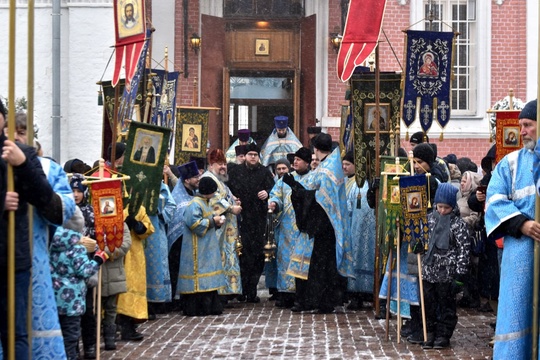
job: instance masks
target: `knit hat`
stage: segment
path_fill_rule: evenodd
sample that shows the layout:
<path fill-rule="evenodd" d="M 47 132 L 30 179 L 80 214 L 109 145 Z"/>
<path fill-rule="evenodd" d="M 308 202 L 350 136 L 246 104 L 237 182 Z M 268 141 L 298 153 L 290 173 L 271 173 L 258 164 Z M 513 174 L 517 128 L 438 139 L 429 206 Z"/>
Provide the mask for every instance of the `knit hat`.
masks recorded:
<path fill-rule="evenodd" d="M 215 193 L 217 190 L 217 185 L 215 181 L 211 178 L 206 176 L 202 177 L 199 183 L 199 194 L 204 195 L 209 195 Z"/>
<path fill-rule="evenodd" d="M 87 189 L 87 185 L 83 185 L 82 181 L 86 179 L 85 178 L 83 175 L 75 173 L 71 178 L 70 181 L 70 186 L 73 191 L 73 189 L 77 189 L 80 191 L 84 193 Z"/>
<path fill-rule="evenodd" d="M 245 145 L 239 145 L 235 147 L 235 152 L 236 156 L 242 155 L 246 155 L 247 151 L 247 146 Z"/>
<path fill-rule="evenodd" d="M 317 126 L 311 126 L 307 128 L 307 133 L 310 134 L 317 134 L 321 133 L 322 129 L 321 127 Z"/>
<path fill-rule="evenodd" d="M 177 168 L 179 172 L 181 180 L 183 181 L 194 177 L 199 175 L 199 171 L 197 165 L 195 161 L 191 161 L 189 162 L 181 165 Z"/>
<path fill-rule="evenodd" d="M 275 128 L 279 129 L 283 129 L 288 127 L 288 117 L 286 116 L 277 116 L 275 117 L 274 118 L 275 124 Z"/>
<path fill-rule="evenodd" d="M 523 119 L 524 118 L 536 121 L 537 119 L 537 99 L 536 99 L 527 103 L 522 110 L 519 115 L 519 119 Z"/>
<path fill-rule="evenodd" d="M 424 142 L 424 133 L 422 130 L 411 135 L 410 139 L 410 143 L 413 144 L 420 144 Z M 429 138 L 427 134 L 425 134 L 426 140 L 426 142 L 429 142 Z"/>
<path fill-rule="evenodd" d="M 291 167 L 290 161 L 285 158 L 280 158 L 282 159 L 278 159 L 275 164 L 277 168 L 277 165 L 284 164 L 289 168 Z"/>
<path fill-rule="evenodd" d="M 124 154 L 126 147 L 127 146 L 123 143 L 117 142 L 115 146 L 115 158 L 118 159 Z M 108 159 L 111 160 L 112 152 L 112 144 L 110 144 L 108 148 Z"/>
<path fill-rule="evenodd" d="M 413 157 L 417 158 L 422 160 L 430 165 L 435 161 L 435 157 L 433 149 L 428 143 L 421 143 L 414 147 L 413 152 Z"/>
<path fill-rule="evenodd" d="M 443 158 L 448 164 L 456 164 L 457 160 L 457 156 L 454 154 L 449 154 Z"/>
<path fill-rule="evenodd" d="M 313 147 L 319 150 L 324 152 L 328 152 L 332 151 L 332 139 L 330 135 L 326 133 L 321 133 L 317 135 L 312 139 L 312 143 Z"/>
<path fill-rule="evenodd" d="M 249 143 L 251 144 L 246 145 L 246 154 L 250 152 L 257 152 L 260 156 L 260 150 L 259 146 L 254 143 Z"/>
<path fill-rule="evenodd" d="M 353 164 L 354 164 L 354 153 L 351 149 L 351 151 L 348 151 L 345 156 L 344 156 L 342 160 L 345 161 L 347 161 Z"/>
<path fill-rule="evenodd" d="M 246 142 L 248 141 L 251 134 L 251 131 L 248 129 L 241 129 L 239 130 L 238 131 L 238 137 L 239 141 Z"/>
<path fill-rule="evenodd" d="M 435 194 L 434 201 L 435 204 L 445 204 L 455 208 L 457 203 L 457 198 L 458 188 L 453 185 L 449 183 L 442 183 L 439 184 Z"/>
<path fill-rule="evenodd" d="M 213 149 L 211 150 L 210 150 L 207 157 L 208 157 L 208 164 L 211 165 L 215 163 L 221 163 L 225 164 L 227 161 L 224 153 L 223 150 L 219 149 Z"/>
<path fill-rule="evenodd" d="M 309 149 L 305 147 L 300 147 L 302 148 L 298 149 L 294 155 L 294 156 L 299 158 L 309 164 L 311 162 L 312 158 L 312 151 Z"/>

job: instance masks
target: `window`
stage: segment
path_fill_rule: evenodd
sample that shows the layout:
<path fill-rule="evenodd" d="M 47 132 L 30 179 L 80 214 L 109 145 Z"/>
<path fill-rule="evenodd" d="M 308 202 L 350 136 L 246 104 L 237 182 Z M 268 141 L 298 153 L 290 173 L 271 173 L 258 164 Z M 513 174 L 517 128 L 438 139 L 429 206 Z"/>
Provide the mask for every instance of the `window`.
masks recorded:
<path fill-rule="evenodd" d="M 304 16 L 304 0 L 224 0 L 224 17 L 229 18 L 248 18 L 253 17 L 274 18 L 299 18 Z"/>
<path fill-rule="evenodd" d="M 475 3 L 468 0 L 432 0 L 432 12 L 430 15 L 430 1 L 424 1 L 425 30 L 440 31 L 455 31 L 461 33 L 457 36 L 454 57 L 454 78 L 452 82 L 452 115 L 472 115 L 476 114 L 476 90 L 477 86 L 475 57 L 471 55 L 475 53 L 476 25 L 476 15 Z M 429 19 L 434 19 L 430 26 Z"/>

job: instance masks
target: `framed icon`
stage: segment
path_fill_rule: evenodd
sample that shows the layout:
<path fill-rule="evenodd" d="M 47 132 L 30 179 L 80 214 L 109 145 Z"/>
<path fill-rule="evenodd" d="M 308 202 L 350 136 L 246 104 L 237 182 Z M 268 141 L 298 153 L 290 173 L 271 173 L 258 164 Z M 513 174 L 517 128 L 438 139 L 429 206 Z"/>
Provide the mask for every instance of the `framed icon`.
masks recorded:
<path fill-rule="evenodd" d="M 390 129 L 389 127 L 390 103 L 380 103 L 379 106 L 380 113 L 379 116 L 376 116 L 377 108 L 375 103 L 366 103 L 364 109 L 365 113 L 364 122 L 364 129 L 365 133 L 376 133 L 376 126 L 379 126 L 379 133 L 388 133 Z"/>
<path fill-rule="evenodd" d="M 182 151 L 196 152 L 200 152 L 201 148 L 201 141 L 202 125 L 192 124 L 182 124 L 182 148 L 181 146 Z"/>
<path fill-rule="evenodd" d="M 422 197 L 420 192 L 411 192 L 407 194 L 407 208 L 408 212 L 420 212 L 422 209 Z"/>
<path fill-rule="evenodd" d="M 255 55 L 269 55 L 269 40 L 267 39 L 256 39 L 255 44 Z"/>
<path fill-rule="evenodd" d="M 520 140 L 520 131 L 519 127 L 509 126 L 505 126 L 503 129 L 503 141 L 502 143 L 503 147 L 508 148 L 519 148 L 521 147 Z"/>

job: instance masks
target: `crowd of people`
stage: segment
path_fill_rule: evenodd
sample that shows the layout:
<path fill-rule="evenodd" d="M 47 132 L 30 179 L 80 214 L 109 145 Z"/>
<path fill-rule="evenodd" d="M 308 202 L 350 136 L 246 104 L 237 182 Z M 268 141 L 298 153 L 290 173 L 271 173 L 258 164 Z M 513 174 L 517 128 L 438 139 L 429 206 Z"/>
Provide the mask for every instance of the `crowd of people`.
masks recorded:
<path fill-rule="evenodd" d="M 532 281 L 532 240 L 540 241 L 540 224 L 534 221 L 534 183 L 531 172 L 536 138 L 536 101 L 527 104 L 519 116 L 524 148 L 505 157 L 496 167 L 492 149 L 482 160 L 481 169 L 469 159 L 449 154 L 443 158 L 437 157 L 437 148 L 422 131 L 410 138 L 415 174 L 429 173 L 428 240 L 414 244 L 402 243 L 402 268 L 388 261 L 379 294 L 374 294 L 376 246 L 374 198 L 379 182 L 369 180 L 359 186 L 355 177 L 355 152 L 342 153 L 331 136 L 311 126 L 309 143 L 303 146 L 288 126 L 287 117 L 275 117 L 275 129 L 262 147 L 252 140 L 249 129 L 238 130 L 238 140 L 227 150 L 208 148 L 207 159 L 196 159 L 176 167 L 164 165 L 157 215 L 147 215 L 144 205 L 132 212 L 125 204 L 122 246 L 101 250 L 96 246 L 94 213 L 84 175 L 94 171 L 77 159 L 66 162 L 63 169 L 53 161 L 38 156 L 34 148 L 26 144 L 26 117 L 18 115 L 16 142 L 11 142 L 1 131 L 2 157 L 0 164 L 0 208 L 2 212 L 15 211 L 16 250 L 15 255 L 16 359 L 47 357 L 72 359 L 96 357 L 96 273 L 101 269 L 101 324 L 105 350 L 115 350 L 119 331 L 121 341 L 141 341 L 145 335 L 136 329 L 141 322 L 154 320 L 159 312 L 182 311 L 185 316 L 219 315 L 234 303 L 260 303 L 257 287 L 263 274 L 275 306 L 297 312 L 333 313 L 338 305 L 352 311 L 372 306 L 374 295 L 380 297 L 381 309 L 375 309 L 377 318 L 386 317 L 386 307 L 396 314 L 395 277 L 401 276 L 401 315 L 407 319 L 400 332 L 405 339 L 426 349 L 448 347 L 457 322 L 457 306 L 496 312 L 495 358 L 529 354 L 531 308 L 519 304 L 532 302 L 532 291 L 524 285 Z M 7 352 L 7 282 L 0 282 L 0 332 L 3 352 Z M 0 240 L 1 273 L 7 278 L 7 216 L 1 216 Z M 113 145 L 109 146 L 107 168 L 121 169 L 126 145 L 116 142 L 114 163 L 110 163 Z M 32 302 L 32 318 L 32 344 L 28 343 L 26 303 Z M 15 191 L 6 191 L 7 163 L 14 168 Z M 29 236 L 28 205 L 34 205 L 32 250 Z M 276 247 L 271 254 L 265 247 L 271 231 Z M 0 128 L 5 129 L 6 110 L 0 102 Z M 425 306 L 425 325 L 420 310 L 422 300 Z M 500 306 L 508 311 L 497 312 L 500 287 Z M 420 278 L 423 286 L 423 299 L 419 292 Z M 33 300 L 28 298 L 29 287 L 33 292 Z"/>

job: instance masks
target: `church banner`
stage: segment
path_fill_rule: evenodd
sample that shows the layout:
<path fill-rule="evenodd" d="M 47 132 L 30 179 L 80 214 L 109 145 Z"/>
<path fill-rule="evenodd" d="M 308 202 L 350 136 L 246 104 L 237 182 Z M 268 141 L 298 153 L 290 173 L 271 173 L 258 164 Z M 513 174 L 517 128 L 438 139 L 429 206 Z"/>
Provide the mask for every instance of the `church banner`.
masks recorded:
<path fill-rule="evenodd" d="M 127 181 L 126 188 L 129 195 L 129 214 L 136 214 L 141 205 L 145 206 L 147 214 L 154 215 L 157 211 L 164 164 L 167 153 L 171 129 L 138 122 L 131 122 L 128 134 L 128 138 L 126 146 L 125 157 L 122 169 L 123 173 L 130 176 L 130 180 Z"/>
<path fill-rule="evenodd" d="M 503 157 L 512 152 L 521 149 L 522 145 L 520 132 L 519 117 L 521 110 L 512 110 L 502 111 L 500 110 L 495 112 L 496 120 L 496 157 L 495 161 L 499 162 Z"/>
<path fill-rule="evenodd" d="M 425 174 L 420 175 L 401 177 L 399 181 L 400 200 L 402 209 L 403 219 L 403 241 L 409 242 L 412 246 L 417 243 L 428 244 L 429 230 L 427 219 L 427 211 L 431 206 L 429 201 L 428 184 L 427 178 Z"/>
<path fill-rule="evenodd" d="M 129 88 L 131 82 L 137 70 L 137 65 L 145 44 L 146 30 L 145 5 L 144 0 L 115 0 L 113 3 L 114 7 L 115 39 L 116 37 L 115 48 L 116 53 L 115 58 L 115 64 L 112 83 L 113 87 L 117 85 L 120 78 L 120 72 L 122 68 L 122 63 L 124 59 L 124 65 L 126 85 Z"/>
<path fill-rule="evenodd" d="M 401 90 L 400 85 L 401 79 L 400 75 L 393 72 L 380 72 L 379 91 L 380 102 L 379 107 L 379 116 L 376 116 L 377 110 L 375 99 L 375 73 L 369 72 L 354 73 L 351 83 L 352 92 L 351 101 L 351 110 L 353 118 L 353 132 L 355 155 L 356 179 L 358 186 L 362 187 L 366 179 L 372 179 L 375 175 L 375 163 L 376 159 L 375 142 L 378 128 L 378 133 L 380 144 L 379 155 L 391 155 L 390 132 L 395 130 L 400 118 Z"/>
<path fill-rule="evenodd" d="M 177 72 L 169 72 L 164 70 L 152 69 L 151 72 L 153 74 L 151 78 L 155 96 L 153 97 L 152 112 L 150 123 L 154 125 L 166 127 L 174 131 L 176 108 L 176 101 L 177 85 L 179 73 Z"/>
<path fill-rule="evenodd" d="M 189 162 L 192 157 L 206 158 L 206 147 L 208 139 L 208 128 L 210 109 L 206 108 L 192 107 L 179 107 L 177 110 L 174 159 L 176 164 L 183 164 Z"/>
<path fill-rule="evenodd" d="M 124 219 L 123 215 L 122 182 L 120 179 L 108 179 L 105 181 L 94 181 L 89 184 L 91 199 L 95 217 L 95 235 L 98 247 L 103 250 L 107 247 L 110 252 L 114 252 L 115 248 L 119 248 L 122 244 L 123 238 L 123 229 Z"/>
<path fill-rule="evenodd" d="M 416 120 L 420 120 L 420 124 L 424 132 L 428 132 L 434 120 L 438 122 L 443 130 L 450 120 L 451 100 L 451 90 L 454 38 L 454 32 L 415 31 L 408 29 L 406 37 L 406 70 L 403 74 L 404 81 L 403 112 L 402 118 L 407 128 Z"/>

